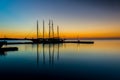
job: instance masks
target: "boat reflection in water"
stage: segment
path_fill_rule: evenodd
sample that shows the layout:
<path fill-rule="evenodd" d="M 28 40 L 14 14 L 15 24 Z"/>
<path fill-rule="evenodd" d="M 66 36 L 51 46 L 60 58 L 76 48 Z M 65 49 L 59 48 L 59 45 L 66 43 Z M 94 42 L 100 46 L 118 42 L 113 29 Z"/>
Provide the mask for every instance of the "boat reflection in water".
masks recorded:
<path fill-rule="evenodd" d="M 7 44 L 7 41 L 0 41 L 0 55 L 4 55 L 5 56 L 6 55 L 8 51 L 18 51 L 18 48 L 16 47 L 4 47 L 2 46 Z"/>
<path fill-rule="evenodd" d="M 95 44 L 75 44 L 71 43 L 55 44 L 30 44 L 10 45 L 10 47 L 14 47 L 15 46 L 19 48 L 19 51 L 11 52 L 7 52 L 7 56 L 3 57 L 0 57 L 0 77 L 5 78 L 9 78 L 9 79 L 17 77 L 16 78 L 16 79 L 20 78 L 23 79 L 27 78 L 25 79 L 42 80 L 87 80 L 120 80 L 120 56 L 119 52 L 120 52 L 119 46 L 120 47 L 120 40 L 110 41 L 107 40 L 99 41 L 97 39 Z"/>
<path fill-rule="evenodd" d="M 0 52 L 0 56 L 6 56 L 7 54 L 7 52 L 1 51 Z"/>
<path fill-rule="evenodd" d="M 59 44 L 41 44 L 42 46 L 42 57 L 43 55 L 42 59 L 43 57 L 43 62 L 41 62 L 45 65 L 48 63 L 48 64 L 53 66 L 54 64 L 54 59 L 57 58 L 55 59 L 59 60 L 59 49 L 60 45 L 63 45 L 61 44 L 57 43 Z M 39 56 L 40 58 L 39 53 L 39 44 L 37 44 L 37 65 L 39 68 L 39 59 L 40 61 Z M 49 55 L 48 53 L 49 57 L 48 60 L 49 58 L 48 62 L 45 61 L 47 61 L 46 49 L 44 48 L 48 47 L 48 51 Z M 55 52 L 56 50 L 56 54 Z"/>
<path fill-rule="evenodd" d="M 2 47 L 4 48 L 0 48 L 0 55 L 2 55 L 6 56 L 7 54 L 7 52 L 12 51 L 18 51 L 18 48 L 16 47 Z"/>

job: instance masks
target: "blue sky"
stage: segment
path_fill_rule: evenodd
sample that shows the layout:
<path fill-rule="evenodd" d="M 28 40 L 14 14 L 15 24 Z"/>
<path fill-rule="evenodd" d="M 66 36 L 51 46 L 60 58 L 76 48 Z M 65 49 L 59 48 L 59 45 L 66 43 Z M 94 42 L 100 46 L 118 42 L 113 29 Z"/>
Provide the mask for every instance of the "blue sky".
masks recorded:
<path fill-rule="evenodd" d="M 112 25 L 116 24 L 118 26 L 113 26 L 115 29 L 108 31 L 108 33 L 110 32 L 119 33 L 118 31 L 119 27 L 118 29 L 120 18 L 120 1 L 118 0 L 0 0 L 0 25 L 1 31 L 6 32 L 18 32 L 22 31 L 27 33 L 28 32 L 35 27 L 36 23 L 37 18 L 38 19 L 40 23 L 40 26 L 42 26 L 42 22 L 43 18 L 46 22 L 47 27 L 48 21 L 49 19 L 53 19 L 55 23 L 55 25 L 60 25 L 64 33 L 65 32 L 72 32 L 76 31 L 81 32 L 87 31 L 89 30 L 91 34 L 93 32 L 90 28 L 96 29 L 93 31 L 102 30 L 104 29 L 102 28 L 108 29 L 112 27 L 112 26 L 109 26 L 110 24 Z M 96 26 L 91 27 L 93 26 L 91 24 L 99 24 L 103 24 L 100 28 L 100 25 Z M 108 25 L 107 27 L 106 25 L 107 23 Z M 112 22 L 113 24 L 110 23 Z M 89 24 L 87 25 L 85 24 Z M 8 33 L 10 34 L 12 33 Z M 89 25 L 90 24 L 90 27 Z"/>

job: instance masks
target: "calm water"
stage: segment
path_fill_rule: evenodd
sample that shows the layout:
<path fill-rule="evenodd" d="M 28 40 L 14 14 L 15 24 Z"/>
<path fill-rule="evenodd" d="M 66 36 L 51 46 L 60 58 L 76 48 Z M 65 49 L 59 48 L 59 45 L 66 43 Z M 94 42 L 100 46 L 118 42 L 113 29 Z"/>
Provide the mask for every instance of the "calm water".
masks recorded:
<path fill-rule="evenodd" d="M 18 51 L 2 52 L 0 54 L 0 77 L 21 77 L 36 78 L 53 79 L 57 79 L 55 80 L 62 79 L 74 79 L 72 80 L 86 79 L 91 80 L 89 79 L 102 80 L 120 80 L 120 40 L 97 40 L 96 39 L 95 44 L 59 44 L 51 45 L 53 44 L 48 45 L 38 44 L 40 45 L 34 44 L 35 45 L 29 44 L 13 45 L 9 45 L 7 46 L 18 47 L 19 49 Z"/>

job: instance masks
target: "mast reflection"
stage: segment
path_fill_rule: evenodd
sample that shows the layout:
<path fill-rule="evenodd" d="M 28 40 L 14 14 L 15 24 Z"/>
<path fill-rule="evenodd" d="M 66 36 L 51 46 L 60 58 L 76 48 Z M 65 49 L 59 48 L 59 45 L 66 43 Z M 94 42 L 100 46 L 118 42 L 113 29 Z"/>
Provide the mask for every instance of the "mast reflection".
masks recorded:
<path fill-rule="evenodd" d="M 52 54 L 51 58 L 52 56 L 52 65 L 54 65 L 54 43 L 52 47 L 53 49 Z"/>
<path fill-rule="evenodd" d="M 43 65 L 46 65 L 47 63 L 47 59 L 48 57 L 48 65 L 54 65 L 55 61 L 59 61 L 59 54 L 60 56 L 59 50 L 60 44 L 42 44 L 42 49 L 43 47 L 42 54 L 43 54 L 42 59 L 44 60 L 41 60 Z M 37 44 L 37 64 L 38 68 L 40 63 L 39 62 L 40 59 L 38 58 L 40 57 L 39 54 L 39 44 Z M 47 56 L 47 52 L 45 48 L 47 48 L 48 52 L 48 56 Z M 55 52 L 56 52 L 56 53 L 55 54 Z"/>
<path fill-rule="evenodd" d="M 59 45 L 58 43 L 58 47 L 57 50 L 58 48 L 57 53 L 57 60 L 59 60 Z"/>
<path fill-rule="evenodd" d="M 45 45 L 43 43 L 43 64 L 45 64 Z"/>
<path fill-rule="evenodd" d="M 0 56 L 6 56 L 7 54 L 8 53 L 4 51 L 0 51 Z"/>
<path fill-rule="evenodd" d="M 37 66 L 39 66 L 39 50 L 38 52 L 39 48 L 39 44 L 37 44 Z"/>

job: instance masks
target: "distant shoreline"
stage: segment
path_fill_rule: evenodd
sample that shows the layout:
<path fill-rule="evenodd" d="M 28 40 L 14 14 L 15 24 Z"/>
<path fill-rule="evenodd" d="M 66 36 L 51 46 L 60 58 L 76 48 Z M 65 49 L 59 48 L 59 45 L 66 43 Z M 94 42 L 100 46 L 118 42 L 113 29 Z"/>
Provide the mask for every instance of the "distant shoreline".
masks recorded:
<path fill-rule="evenodd" d="M 74 40 L 120 40 L 120 38 L 65 38 L 63 39 Z M 25 40 L 25 38 L 0 38 L 0 40 Z M 29 39 L 31 38 L 26 38 Z"/>

